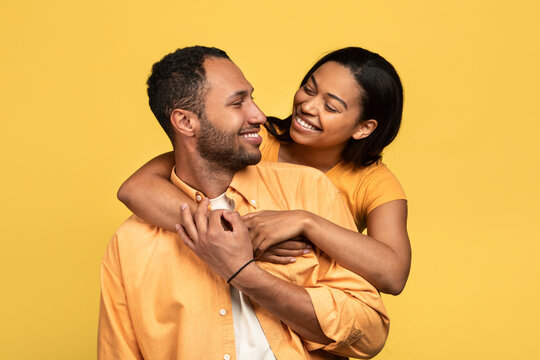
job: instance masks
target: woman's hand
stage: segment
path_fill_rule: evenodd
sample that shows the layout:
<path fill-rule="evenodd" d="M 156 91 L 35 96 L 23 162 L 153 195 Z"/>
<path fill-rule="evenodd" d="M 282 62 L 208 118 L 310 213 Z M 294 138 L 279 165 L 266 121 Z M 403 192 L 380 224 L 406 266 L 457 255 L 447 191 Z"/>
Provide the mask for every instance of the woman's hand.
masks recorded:
<path fill-rule="evenodd" d="M 296 238 L 299 240 L 287 240 L 271 246 L 259 256 L 258 255 L 258 260 L 278 264 L 287 264 L 292 263 L 296 261 L 296 257 L 301 256 L 310 252 L 311 250 L 311 245 L 305 239 L 301 238 Z"/>
<path fill-rule="evenodd" d="M 261 256 L 266 250 L 275 245 L 286 241 L 304 236 L 304 229 L 309 213 L 302 210 L 289 210 L 287 211 L 264 211 L 247 214 L 242 217 L 244 223 L 249 229 L 252 241 L 255 257 Z M 297 240 L 294 245 L 289 243 L 287 247 L 279 246 L 273 249 L 270 256 L 273 260 L 277 256 L 285 257 L 296 256 L 302 248 L 299 248 Z M 294 253 L 285 253 L 284 250 L 294 250 Z M 305 246 L 303 250 L 308 249 Z M 268 261 L 276 262 L 271 260 Z"/>

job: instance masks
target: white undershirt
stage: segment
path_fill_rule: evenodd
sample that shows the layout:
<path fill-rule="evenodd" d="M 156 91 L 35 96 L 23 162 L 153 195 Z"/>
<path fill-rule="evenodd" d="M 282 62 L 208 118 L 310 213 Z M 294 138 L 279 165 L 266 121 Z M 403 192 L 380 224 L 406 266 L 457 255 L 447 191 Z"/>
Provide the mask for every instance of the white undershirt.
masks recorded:
<path fill-rule="evenodd" d="M 253 309 L 247 297 L 233 286 L 230 286 L 231 297 L 235 338 L 236 356 L 237 360 L 251 360 L 255 359 L 268 360 L 276 360 L 271 350 L 268 342 Z M 234 210 L 235 204 L 233 200 L 226 197 L 225 193 L 209 201 L 213 210 L 221 209 Z"/>

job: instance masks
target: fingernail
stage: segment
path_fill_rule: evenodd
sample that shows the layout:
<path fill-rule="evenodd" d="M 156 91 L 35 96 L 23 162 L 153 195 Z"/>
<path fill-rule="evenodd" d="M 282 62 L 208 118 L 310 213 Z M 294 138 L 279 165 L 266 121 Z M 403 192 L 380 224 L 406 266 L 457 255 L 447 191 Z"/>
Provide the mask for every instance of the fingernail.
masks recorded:
<path fill-rule="evenodd" d="M 296 258 L 292 258 L 291 260 L 290 258 L 290 263 L 292 263 L 296 262 Z"/>
<path fill-rule="evenodd" d="M 309 244 L 307 244 L 306 247 L 310 249 L 313 247 Z"/>
<path fill-rule="evenodd" d="M 186 203 L 182 203 L 184 204 L 181 204 L 181 209 L 184 210 L 188 207 Z"/>
<path fill-rule="evenodd" d="M 303 254 L 306 254 L 310 252 L 312 250 L 306 249 L 303 251 Z"/>
<path fill-rule="evenodd" d="M 180 228 L 180 225 L 179 224 L 175 224 L 175 228 L 177 232 Z"/>

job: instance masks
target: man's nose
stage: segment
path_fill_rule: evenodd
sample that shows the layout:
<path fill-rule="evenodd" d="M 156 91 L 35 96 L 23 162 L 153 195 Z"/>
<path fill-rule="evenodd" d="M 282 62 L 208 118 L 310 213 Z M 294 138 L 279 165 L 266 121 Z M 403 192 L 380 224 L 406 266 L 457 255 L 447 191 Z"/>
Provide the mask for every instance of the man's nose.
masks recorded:
<path fill-rule="evenodd" d="M 249 116 L 248 121 L 251 124 L 264 124 L 266 121 L 266 117 L 264 114 L 254 102 L 252 102 L 252 107 L 251 107 Z"/>

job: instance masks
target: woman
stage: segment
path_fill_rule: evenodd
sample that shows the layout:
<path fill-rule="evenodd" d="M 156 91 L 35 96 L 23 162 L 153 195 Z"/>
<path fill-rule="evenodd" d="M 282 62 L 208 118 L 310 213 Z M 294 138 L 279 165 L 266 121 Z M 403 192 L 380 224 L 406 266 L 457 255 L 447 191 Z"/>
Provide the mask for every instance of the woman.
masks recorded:
<path fill-rule="evenodd" d="M 244 215 L 244 221 L 250 229 L 256 253 L 262 260 L 282 263 L 295 262 L 294 256 L 302 256 L 310 247 L 301 241 L 287 240 L 306 235 L 311 242 L 344 266 L 368 280 L 381 292 L 397 295 L 403 290 L 410 269 L 411 251 L 406 227 L 407 203 L 399 182 L 381 161 L 382 150 L 395 139 L 401 123 L 403 96 L 400 79 L 392 65 L 379 55 L 360 48 L 350 47 L 335 51 L 323 57 L 308 71 L 295 95 L 291 116 L 283 120 L 271 118 L 261 131 L 263 138 L 261 149 L 263 160 L 294 163 L 314 167 L 324 172 L 343 194 L 356 221 L 358 232 L 347 230 L 306 211 L 265 211 Z M 118 196 L 133 212 L 151 223 L 173 230 L 180 217 L 179 204 L 187 200 L 168 180 L 175 161 L 171 153 L 161 155 L 147 163 L 126 181 L 119 190 Z M 360 233 L 367 228 L 367 235 Z"/>

